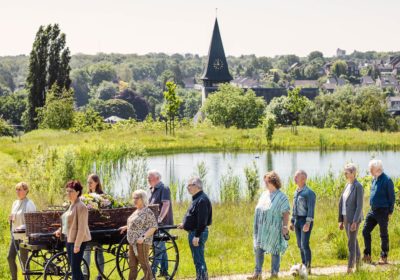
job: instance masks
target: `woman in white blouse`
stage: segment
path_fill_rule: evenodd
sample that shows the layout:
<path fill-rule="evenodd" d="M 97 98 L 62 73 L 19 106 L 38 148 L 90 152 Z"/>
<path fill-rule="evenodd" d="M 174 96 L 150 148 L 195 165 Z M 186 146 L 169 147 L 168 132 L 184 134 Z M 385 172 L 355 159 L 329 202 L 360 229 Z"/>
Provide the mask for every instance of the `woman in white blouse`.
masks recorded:
<path fill-rule="evenodd" d="M 12 226 L 13 237 L 15 245 L 11 242 L 7 259 L 8 260 L 11 276 L 13 280 L 17 280 L 17 267 L 16 262 L 17 250 L 21 251 L 20 252 L 21 260 L 25 266 L 28 255 L 28 251 L 22 248 L 18 248 L 20 244 L 23 240 L 26 237 L 24 233 L 14 233 L 15 230 L 25 229 L 25 222 L 24 213 L 36 211 L 36 207 L 32 201 L 27 198 L 27 195 L 29 191 L 29 186 L 25 182 L 21 182 L 16 185 L 15 189 L 18 199 L 13 203 L 9 220 Z"/>

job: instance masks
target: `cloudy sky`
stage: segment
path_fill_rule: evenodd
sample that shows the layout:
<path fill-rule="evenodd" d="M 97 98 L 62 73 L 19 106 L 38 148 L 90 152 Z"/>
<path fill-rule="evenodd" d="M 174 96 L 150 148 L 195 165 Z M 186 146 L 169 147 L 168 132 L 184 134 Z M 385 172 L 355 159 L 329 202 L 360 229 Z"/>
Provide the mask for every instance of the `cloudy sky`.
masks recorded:
<path fill-rule="evenodd" d="M 66 0 L 0 0 L 0 55 L 29 54 L 35 34 L 40 25 L 59 23 L 61 28 L 67 35 L 67 43 L 73 53 L 81 53 L 94 54 L 99 52 L 132 53 L 144 54 L 149 52 L 182 53 L 196 53 L 202 55 L 207 53 L 217 8 L 220 27 L 226 55 L 255 54 L 259 56 L 273 56 L 281 54 L 295 54 L 303 56 L 314 50 L 320 50 L 327 56 L 333 55 L 338 47 L 351 52 L 355 50 L 400 51 L 400 1 L 396 0 L 216 0 Z"/>

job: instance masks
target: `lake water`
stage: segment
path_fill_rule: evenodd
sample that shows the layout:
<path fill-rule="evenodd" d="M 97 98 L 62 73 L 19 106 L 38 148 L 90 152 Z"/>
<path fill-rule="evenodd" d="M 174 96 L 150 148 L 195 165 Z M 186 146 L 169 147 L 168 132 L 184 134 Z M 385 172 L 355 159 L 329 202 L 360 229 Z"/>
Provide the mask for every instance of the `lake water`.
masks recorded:
<path fill-rule="evenodd" d="M 244 167 L 251 166 L 254 162 L 258 169 L 261 180 L 264 173 L 269 170 L 276 170 L 285 183 L 289 180 L 297 169 L 303 169 L 308 173 L 309 177 L 322 176 L 331 172 L 338 176 L 346 162 L 353 162 L 358 166 L 360 176 L 366 175 L 369 161 L 374 158 L 381 159 L 384 165 L 384 169 L 386 173 L 393 177 L 400 177 L 400 152 L 388 151 L 379 152 L 357 151 L 334 151 L 330 152 L 310 151 L 276 151 L 260 153 L 253 152 L 233 153 L 221 153 L 211 152 L 174 154 L 153 156 L 147 158 L 146 164 L 148 169 L 156 169 L 160 171 L 162 175 L 162 181 L 167 184 L 178 182 L 183 185 L 191 176 L 197 172 L 197 166 L 203 161 L 207 169 L 206 181 L 209 186 L 208 192 L 213 201 L 219 201 L 221 178 L 227 173 L 229 168 L 233 169 L 233 174 L 239 176 L 241 181 L 241 187 L 245 189 L 245 182 Z M 129 168 L 125 167 L 119 171 L 114 184 L 114 193 L 119 194 L 126 193 L 129 188 L 131 173 L 139 173 Z M 184 198 L 189 198 L 186 194 Z"/>

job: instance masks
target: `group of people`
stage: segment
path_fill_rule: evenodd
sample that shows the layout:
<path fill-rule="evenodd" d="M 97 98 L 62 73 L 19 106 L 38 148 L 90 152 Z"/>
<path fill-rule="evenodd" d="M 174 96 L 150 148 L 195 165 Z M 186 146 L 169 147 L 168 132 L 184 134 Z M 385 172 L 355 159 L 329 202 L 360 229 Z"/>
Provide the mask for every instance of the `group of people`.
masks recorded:
<path fill-rule="evenodd" d="M 316 201 L 316 195 L 307 184 L 307 173 L 303 170 L 298 170 L 293 177 L 296 185 L 291 212 L 289 198 L 281 191 L 282 184 L 278 174 L 274 170 L 263 175 L 266 188 L 261 195 L 255 209 L 253 242 L 255 257 L 255 273 L 247 279 L 255 280 L 262 279 L 262 270 L 265 254 L 272 254 L 271 277 L 277 277 L 280 269 L 281 255 L 288 249 L 289 231 L 294 231 L 302 262 L 311 274 L 312 252 L 310 246 L 310 239 L 314 224 L 314 217 Z M 395 197 L 393 181 L 385 174 L 380 160 L 372 160 L 369 165 L 370 172 L 373 177 L 370 198 L 370 209 L 366 217 L 362 232 L 365 248 L 362 260 L 357 236 L 360 225 L 363 220 L 363 212 L 364 192 L 363 187 L 357 179 L 357 172 L 355 164 L 347 164 L 343 169 L 347 181 L 338 204 L 338 215 L 339 229 L 346 231 L 349 252 L 348 273 L 352 272 L 362 262 L 371 263 L 371 233 L 378 224 L 380 228 L 381 250 L 379 264 L 386 264 L 389 250 L 388 223 L 394 209 Z M 137 279 L 139 264 L 143 270 L 145 280 L 153 279 L 157 276 L 163 277 L 168 275 L 168 257 L 166 253 L 165 242 L 158 242 L 154 248 L 154 255 L 158 256 L 151 265 L 149 261 L 149 250 L 154 245 L 153 236 L 159 225 L 173 225 L 173 212 L 170 189 L 162 183 L 160 173 L 156 170 L 150 170 L 147 177 L 150 190 L 149 194 L 143 190 L 133 192 L 133 203 L 136 209 L 128 219 L 127 224 L 119 229 L 122 234 L 126 232 L 129 245 L 129 262 L 130 268 L 129 279 Z M 54 234 L 59 237 L 65 236 L 67 253 L 71 267 L 73 280 L 82 280 L 87 272 L 81 270 L 81 263 L 84 258 L 89 265 L 91 256 L 90 244 L 91 236 L 88 225 L 88 209 L 79 198 L 84 191 L 80 181 L 71 180 L 65 186 L 67 196 L 70 203 L 68 210 L 62 215 L 62 226 Z M 192 197 L 192 201 L 183 219 L 178 228 L 188 231 L 188 241 L 196 271 L 196 279 L 201 280 L 208 279 L 207 267 L 204 255 L 206 242 L 208 238 L 208 227 L 212 222 L 212 204 L 204 192 L 201 178 L 193 177 L 188 181 L 187 189 Z M 13 203 L 10 218 L 13 232 L 25 226 L 24 213 L 36 211 L 34 203 L 26 197 L 30 189 L 26 183 L 22 182 L 16 185 L 17 200 Z M 14 233 L 8 256 L 11 275 L 13 280 L 17 280 L 16 254 L 19 249 L 22 263 L 26 263 L 28 252 L 19 246 L 26 236 L 19 233 Z M 99 177 L 92 173 L 87 180 L 88 192 L 103 193 Z M 159 205 L 158 219 L 148 205 Z M 99 264 L 104 263 L 104 257 L 100 252 L 97 256 Z M 100 265 L 100 271 L 105 268 Z"/>
<path fill-rule="evenodd" d="M 121 234 L 126 232 L 129 248 L 129 280 L 137 279 L 138 273 L 138 265 L 142 268 L 144 275 L 142 279 L 147 280 L 154 279 L 160 267 L 159 277 L 168 277 L 168 257 L 166 251 L 165 241 L 153 243 L 153 236 L 159 225 L 174 225 L 170 189 L 161 182 L 161 174 L 156 170 L 149 170 L 147 178 L 150 189 L 150 195 L 144 190 L 140 189 L 133 192 L 132 197 L 135 210 L 127 220 L 127 224 L 119 229 Z M 90 265 L 92 242 L 88 222 L 88 209 L 80 198 L 83 192 L 83 185 L 77 180 L 70 180 L 65 187 L 66 193 L 69 203 L 69 208 L 61 215 L 61 227 L 54 232 L 55 236 L 65 238 L 67 254 L 70 264 L 73 280 L 84 280 L 87 274 L 86 267 L 82 270 L 81 264 L 83 258 Z M 212 222 L 212 204 L 203 190 L 202 180 L 196 176 L 188 180 L 187 189 L 192 197 L 192 202 L 185 215 L 182 222 L 176 227 L 188 231 L 188 239 L 198 279 L 207 279 L 207 269 L 204 256 L 205 246 L 208 236 L 208 227 Z M 16 185 L 17 200 L 13 204 L 9 219 L 11 224 L 13 241 L 10 245 L 8 260 L 12 279 L 17 280 L 17 271 L 16 258 L 19 249 L 22 264 L 26 264 L 29 251 L 19 246 L 26 238 L 25 234 L 16 232 L 25 227 L 24 213 L 37 211 L 34 203 L 26 197 L 29 191 L 29 185 L 22 182 Z M 99 177 L 95 174 L 90 174 L 87 181 L 89 193 L 104 194 Z M 101 251 L 96 254 L 99 270 L 104 271 L 104 256 Z M 151 265 L 149 262 L 149 254 L 151 247 L 155 244 L 154 251 L 156 257 Z M 159 205 L 159 212 L 158 219 L 148 205 Z M 96 279 L 102 279 L 100 273 Z"/>
<path fill-rule="evenodd" d="M 264 175 L 266 190 L 262 193 L 255 210 L 253 243 L 254 241 L 255 265 L 254 274 L 247 279 L 256 280 L 262 279 L 262 268 L 265 254 L 271 254 L 271 278 L 278 277 L 281 255 L 288 249 L 289 230 L 294 231 L 300 253 L 302 264 L 308 269 L 308 274 L 311 274 L 312 253 L 310 246 L 310 238 L 314 223 L 314 217 L 316 201 L 316 195 L 307 184 L 307 173 L 303 170 L 298 170 L 294 176 L 296 187 L 294 194 L 291 219 L 289 219 L 290 213 L 290 206 L 288 198 L 280 189 L 282 184 L 278 174 L 274 171 L 269 172 Z M 347 269 L 347 273 L 352 273 L 362 262 L 371 263 L 371 233 L 378 224 L 380 229 L 381 249 L 379 264 L 387 264 L 389 248 L 388 223 L 394 209 L 395 199 L 394 184 L 388 175 L 383 172 L 383 166 L 381 160 L 372 160 L 369 164 L 369 172 L 373 177 L 370 195 L 370 209 L 366 217 L 362 232 L 365 247 L 362 259 L 359 243 L 357 237 L 360 225 L 363 219 L 364 188 L 357 179 L 357 170 L 354 164 L 345 164 L 344 172 L 347 182 L 338 202 L 338 226 L 340 230 L 345 230 L 348 240 L 347 244 L 349 253 Z"/>

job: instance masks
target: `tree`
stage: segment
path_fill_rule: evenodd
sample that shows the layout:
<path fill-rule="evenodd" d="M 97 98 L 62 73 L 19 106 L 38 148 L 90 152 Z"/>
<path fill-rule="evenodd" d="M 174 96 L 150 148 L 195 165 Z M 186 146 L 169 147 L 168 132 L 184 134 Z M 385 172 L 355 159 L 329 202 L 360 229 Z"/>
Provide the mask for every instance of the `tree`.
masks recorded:
<path fill-rule="evenodd" d="M 324 59 L 323 54 L 322 52 L 318 51 L 314 51 L 312 52 L 307 56 L 308 62 L 310 62 L 314 60 L 315 59 L 319 58 Z"/>
<path fill-rule="evenodd" d="M 95 131 L 99 131 L 103 130 L 107 128 L 107 124 L 104 123 L 103 119 L 98 112 L 89 107 L 89 108 L 82 112 L 77 112 L 74 114 L 73 123 L 73 127 L 70 129 L 74 132 L 82 132 Z"/>
<path fill-rule="evenodd" d="M 72 80 L 71 86 L 74 90 L 74 95 L 76 103 L 78 107 L 83 106 L 87 104 L 89 100 L 89 93 L 90 89 L 89 87 L 91 80 L 88 71 L 85 69 L 76 69 L 71 72 L 71 76 Z"/>
<path fill-rule="evenodd" d="M 73 122 L 74 110 L 74 104 L 73 91 L 72 89 L 68 90 L 64 88 L 61 92 L 55 83 L 52 88 L 47 93 L 45 106 L 39 109 L 38 112 L 39 126 L 40 128 L 61 129 L 67 129 L 71 127 Z"/>
<path fill-rule="evenodd" d="M 179 112 L 179 108 L 182 101 L 181 100 L 177 95 L 176 93 L 176 89 L 177 85 L 175 83 L 171 82 L 167 82 L 166 85 L 166 91 L 163 92 L 165 101 L 163 107 L 162 114 L 164 117 L 166 121 L 166 134 L 168 134 L 168 132 L 173 135 L 175 134 L 175 118 L 178 116 Z"/>
<path fill-rule="evenodd" d="M 341 60 L 336 60 L 331 67 L 331 71 L 336 77 L 340 77 L 342 75 L 346 75 L 347 73 L 347 63 L 345 61 Z"/>
<path fill-rule="evenodd" d="M 112 82 L 116 80 L 117 79 L 116 72 L 114 68 L 111 64 L 107 63 L 99 63 L 101 64 L 97 64 L 90 66 L 89 71 L 92 77 L 92 84 L 93 86 L 97 86 L 103 81 L 107 81 Z"/>
<path fill-rule="evenodd" d="M 8 124 L 6 120 L 2 119 L 0 115 L 0 137 L 5 136 L 12 136 L 14 135 L 14 131 L 12 127 Z"/>
<path fill-rule="evenodd" d="M 264 120 L 263 124 L 264 124 L 265 133 L 268 145 L 271 145 L 275 128 L 276 123 L 276 119 L 275 115 L 271 114 L 272 113 L 267 113 Z"/>
<path fill-rule="evenodd" d="M 91 100 L 89 104 L 89 107 L 98 112 L 103 118 L 107 118 L 112 116 L 116 116 L 124 119 L 135 118 L 136 116 L 134 107 L 128 102 L 121 99 L 111 99 L 106 101 L 99 99 L 94 99 L 96 100 Z"/>
<path fill-rule="evenodd" d="M 100 98 L 98 99 L 106 100 L 114 98 L 117 94 L 117 85 L 111 82 L 106 81 L 102 81 L 98 87 L 96 91 L 96 95 L 95 98 Z"/>
<path fill-rule="evenodd" d="M 142 121 L 146 118 L 149 113 L 149 106 L 146 100 L 141 96 L 131 89 L 129 88 L 120 93 L 116 98 L 124 100 L 130 103 L 134 108 L 136 114 L 136 118 L 141 121 Z"/>
<path fill-rule="evenodd" d="M 185 118 L 192 119 L 199 110 L 201 106 L 201 94 L 199 91 L 193 90 L 188 90 L 180 88 L 179 88 L 177 92 L 177 93 L 179 97 L 182 101 L 179 112 L 179 114 L 181 118 Z"/>
<path fill-rule="evenodd" d="M 299 123 L 299 118 L 300 114 L 306 105 L 307 103 L 307 98 L 303 96 L 300 95 L 300 93 L 301 89 L 297 87 L 297 88 L 288 91 L 288 97 L 286 107 L 288 111 L 292 113 L 293 117 L 292 128 L 292 132 L 296 134 L 297 134 L 297 127 Z"/>
<path fill-rule="evenodd" d="M 27 96 L 26 92 L 22 91 L 21 92 L 17 92 L 9 95 L 0 97 L 0 117 L 1 117 L 11 123 L 17 125 L 21 125 L 22 121 L 22 116 L 27 106 Z"/>
<path fill-rule="evenodd" d="M 228 128 L 232 126 L 243 129 L 244 128 L 253 128 L 258 126 L 262 119 L 265 106 L 264 98 L 256 97 L 254 91 L 250 90 L 245 91 L 241 88 L 235 87 L 229 84 L 221 84 L 219 89 L 208 97 L 204 105 L 203 110 L 206 114 L 207 118 L 215 125 L 222 125 Z"/>
<path fill-rule="evenodd" d="M 71 83 L 69 76 L 70 68 L 69 64 L 70 58 L 70 54 L 69 50 L 66 46 L 65 34 L 61 33 L 59 26 L 55 24 L 56 25 L 40 26 L 35 38 L 30 56 L 28 76 L 26 82 L 26 87 L 29 93 L 28 98 L 28 106 L 26 116 L 26 129 L 31 130 L 37 128 L 38 124 L 37 115 L 37 110 L 45 105 L 46 99 L 46 92 L 55 85 L 57 90 L 62 93 L 64 89 L 68 90 Z"/>

